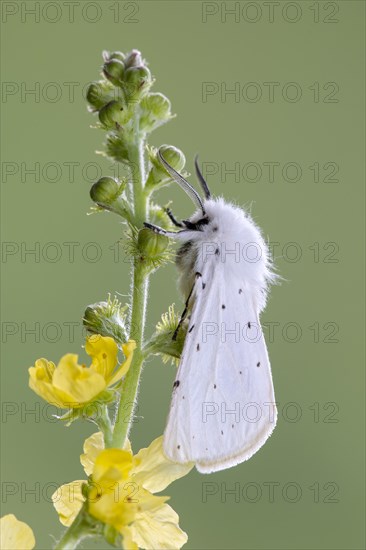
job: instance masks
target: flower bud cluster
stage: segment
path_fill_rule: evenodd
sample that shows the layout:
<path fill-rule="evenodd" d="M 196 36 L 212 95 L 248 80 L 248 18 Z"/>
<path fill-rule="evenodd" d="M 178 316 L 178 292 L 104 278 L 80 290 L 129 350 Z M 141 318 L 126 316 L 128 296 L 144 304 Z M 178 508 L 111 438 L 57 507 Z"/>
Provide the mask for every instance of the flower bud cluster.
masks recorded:
<path fill-rule="evenodd" d="M 150 71 L 138 50 L 133 50 L 127 54 L 120 52 L 104 52 L 104 63 L 102 69 L 103 79 L 90 84 L 87 93 L 87 99 L 90 110 L 98 113 L 99 121 L 102 128 L 109 130 L 123 130 L 126 137 L 134 131 L 134 116 L 137 112 L 139 119 L 139 132 L 149 133 L 172 118 L 170 101 L 162 93 L 149 93 L 154 81 Z"/>

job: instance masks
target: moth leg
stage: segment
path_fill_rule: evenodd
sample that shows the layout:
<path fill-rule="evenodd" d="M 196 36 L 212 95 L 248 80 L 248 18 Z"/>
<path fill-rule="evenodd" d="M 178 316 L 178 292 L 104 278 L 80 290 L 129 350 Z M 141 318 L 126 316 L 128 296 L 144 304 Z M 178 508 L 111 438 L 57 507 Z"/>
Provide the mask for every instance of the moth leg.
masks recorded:
<path fill-rule="evenodd" d="M 175 217 L 170 208 L 166 207 L 165 210 L 166 213 L 172 222 L 176 227 L 184 227 L 183 223 L 179 222 Z"/>
<path fill-rule="evenodd" d="M 178 324 L 176 328 L 172 337 L 172 340 L 176 340 L 179 330 L 187 315 L 189 304 L 190 299 L 192 295 L 196 282 L 193 285 L 185 303 L 185 307 L 182 313 Z M 197 272 L 196 275 L 196 279 L 202 276 L 201 273 Z"/>
<path fill-rule="evenodd" d="M 161 228 L 160 227 L 153 224 L 147 223 L 149 222 L 144 222 L 144 226 L 149 229 L 156 233 L 164 235 L 166 235 L 167 231 L 165 229 Z"/>

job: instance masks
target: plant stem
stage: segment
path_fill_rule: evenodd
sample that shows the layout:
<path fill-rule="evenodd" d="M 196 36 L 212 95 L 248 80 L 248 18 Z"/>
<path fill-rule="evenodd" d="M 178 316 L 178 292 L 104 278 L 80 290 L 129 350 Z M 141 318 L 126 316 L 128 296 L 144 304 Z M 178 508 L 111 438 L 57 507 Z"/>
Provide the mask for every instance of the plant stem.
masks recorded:
<path fill-rule="evenodd" d="M 98 427 L 100 428 L 103 433 L 105 445 L 106 448 L 111 447 L 112 443 L 112 426 L 108 411 L 108 408 L 104 403 L 101 407 L 100 413 L 97 422 Z"/>
<path fill-rule="evenodd" d="M 114 447 L 123 447 L 125 440 L 128 435 L 131 426 L 138 390 L 139 381 L 144 358 L 142 351 L 144 332 L 148 282 L 148 278 L 142 258 L 135 258 L 133 267 L 132 288 L 132 304 L 130 337 L 136 341 L 137 346 L 135 350 L 131 366 L 125 378 L 122 388 L 122 395 L 117 412 L 112 441 Z M 136 115 L 135 126 L 135 140 L 129 147 L 133 183 L 134 205 L 134 224 L 137 228 L 141 228 L 147 219 L 147 213 L 148 199 L 144 191 L 145 175 L 144 144 L 144 137 L 139 131 L 138 123 L 140 123 Z"/>
<path fill-rule="evenodd" d="M 71 550 L 76 548 L 82 540 L 86 537 L 95 534 L 99 534 L 92 532 L 90 524 L 85 518 L 84 506 L 79 513 L 70 527 L 66 531 L 60 540 L 55 547 L 54 550 Z"/>
<path fill-rule="evenodd" d="M 112 435 L 107 409 L 104 410 L 100 421 L 100 427 L 104 434 L 106 447 L 113 447 L 122 448 L 129 432 L 133 417 L 133 413 L 136 401 L 140 376 L 145 355 L 142 350 L 143 343 L 148 282 L 148 274 L 141 258 L 135 258 L 132 273 L 132 305 L 130 337 L 136 341 L 137 346 L 134 352 L 132 363 L 123 383 L 119 405 Z M 136 114 L 134 140 L 129 146 L 131 167 L 131 176 L 133 184 L 134 217 L 132 221 L 134 226 L 141 228 L 147 219 L 148 198 L 144 191 L 145 175 L 144 144 L 144 136 L 140 133 L 138 116 Z M 84 510 L 82 509 L 72 524 L 67 530 L 55 548 L 55 550 L 71 550 L 77 547 L 81 540 L 89 535 L 98 534 L 92 532 L 91 526 L 85 519 Z"/>

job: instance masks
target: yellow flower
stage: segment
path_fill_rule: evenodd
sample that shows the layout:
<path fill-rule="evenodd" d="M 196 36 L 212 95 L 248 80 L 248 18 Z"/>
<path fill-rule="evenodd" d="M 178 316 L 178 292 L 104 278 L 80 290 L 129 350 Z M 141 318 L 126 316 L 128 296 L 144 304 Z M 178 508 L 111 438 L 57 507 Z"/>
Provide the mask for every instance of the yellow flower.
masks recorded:
<path fill-rule="evenodd" d="M 0 527 L 1 539 L 0 546 L 1 550 L 32 550 L 35 545 L 35 538 L 32 529 L 25 523 L 20 521 L 12 514 L 4 515 L 0 520 Z"/>
<path fill-rule="evenodd" d="M 78 364 L 78 356 L 74 354 L 67 354 L 63 356 L 56 367 L 54 363 L 45 359 L 37 360 L 34 367 L 29 367 L 29 387 L 48 402 L 64 409 L 79 408 L 96 399 L 99 394 L 120 380 L 127 372 L 131 364 L 134 350 L 136 346 L 135 342 L 131 340 L 122 346 L 123 352 L 126 358 L 125 362 L 117 366 L 117 360 L 118 348 L 116 343 L 112 338 L 93 335 L 87 339 L 85 349 L 88 355 L 93 359 L 90 368 Z"/>
<path fill-rule="evenodd" d="M 124 449 L 104 449 L 103 436 L 100 431 L 86 440 L 84 446 L 84 453 L 81 457 L 81 462 L 87 474 L 91 476 L 88 497 L 88 512 L 102 522 L 115 528 L 123 537 L 123 549 L 128 550 L 136 550 L 140 548 L 148 550 L 179 549 L 187 542 L 187 535 L 178 526 L 179 517 L 166 502 L 169 497 L 153 495 L 154 493 L 162 491 L 173 481 L 187 474 L 194 464 L 177 464 L 166 459 L 162 450 L 162 437 L 155 439 L 148 448 L 141 449 L 137 455 L 133 455 L 128 441 Z M 80 510 L 83 503 L 81 488 L 83 481 L 75 481 L 74 494 L 81 495 L 81 500 L 74 498 L 65 502 L 69 497 L 69 484 L 61 486 L 51 498 L 63 524 L 69 526 Z M 75 490 L 77 484 L 79 489 Z"/>

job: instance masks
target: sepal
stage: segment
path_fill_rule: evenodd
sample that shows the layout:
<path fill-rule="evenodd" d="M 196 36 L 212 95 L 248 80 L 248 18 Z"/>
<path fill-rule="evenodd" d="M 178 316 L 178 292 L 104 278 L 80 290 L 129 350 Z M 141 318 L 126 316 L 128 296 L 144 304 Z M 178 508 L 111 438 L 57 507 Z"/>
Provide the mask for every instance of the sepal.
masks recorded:
<path fill-rule="evenodd" d="M 98 423 L 95 419 L 100 414 L 99 409 L 102 405 L 109 405 L 115 402 L 118 395 L 117 386 L 114 388 L 102 391 L 94 400 L 87 403 L 81 407 L 77 408 L 68 409 L 64 414 L 60 415 L 54 414 L 53 417 L 64 422 L 67 427 L 68 427 L 74 422 L 79 419 L 88 419 Z"/>
<path fill-rule="evenodd" d="M 112 299 L 108 295 L 108 300 L 89 305 L 86 309 L 84 315 L 83 324 L 90 333 L 95 334 L 99 334 L 102 336 L 110 336 L 120 345 L 124 344 L 128 339 L 127 335 L 128 331 L 127 325 L 128 305 L 122 305 L 117 298 Z"/>
<path fill-rule="evenodd" d="M 174 303 L 169 308 L 167 312 L 162 315 L 161 320 L 156 326 L 155 333 L 145 347 L 144 351 L 148 354 L 161 355 L 164 363 L 170 361 L 174 364 L 178 364 L 180 360 L 188 326 L 188 322 L 186 320 L 181 324 L 177 333 L 176 332 L 179 322 L 179 316 L 174 309 Z M 173 335 L 177 335 L 173 341 Z"/>
<path fill-rule="evenodd" d="M 130 154 L 128 146 L 128 139 L 125 139 L 126 132 L 123 133 L 115 131 L 111 131 L 107 133 L 106 146 L 106 156 L 116 161 L 129 165 L 130 161 Z"/>

